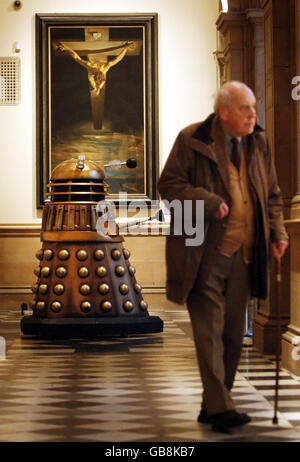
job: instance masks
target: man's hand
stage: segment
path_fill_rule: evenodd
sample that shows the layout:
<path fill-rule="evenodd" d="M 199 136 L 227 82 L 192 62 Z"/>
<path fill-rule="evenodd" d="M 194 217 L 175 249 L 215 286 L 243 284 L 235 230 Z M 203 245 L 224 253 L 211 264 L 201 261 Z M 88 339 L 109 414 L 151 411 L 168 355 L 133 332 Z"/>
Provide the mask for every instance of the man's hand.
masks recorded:
<path fill-rule="evenodd" d="M 217 219 L 222 219 L 226 216 L 227 216 L 229 212 L 229 208 L 225 202 L 222 202 L 219 207 L 219 209 L 215 215 Z"/>
<path fill-rule="evenodd" d="M 273 242 L 271 245 L 271 250 L 274 257 L 278 257 L 276 256 L 282 257 L 284 254 L 288 246 L 288 242 L 284 240 L 278 240 L 280 241 Z"/>

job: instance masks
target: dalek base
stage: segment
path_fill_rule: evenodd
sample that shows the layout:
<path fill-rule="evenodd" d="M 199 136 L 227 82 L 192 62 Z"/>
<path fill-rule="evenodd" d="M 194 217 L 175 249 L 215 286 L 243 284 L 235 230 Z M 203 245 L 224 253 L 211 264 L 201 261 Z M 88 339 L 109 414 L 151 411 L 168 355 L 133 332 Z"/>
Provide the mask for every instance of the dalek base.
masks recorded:
<path fill-rule="evenodd" d="M 137 316 L 113 318 L 100 318 L 92 317 L 83 319 L 81 318 L 59 318 L 55 319 L 43 318 L 39 318 L 32 316 L 24 316 L 21 320 L 21 332 L 25 335 L 32 335 L 44 338 L 93 338 L 109 336 L 125 336 L 143 334 L 159 333 L 163 331 L 163 321 L 157 316 L 153 316 L 139 317 Z"/>

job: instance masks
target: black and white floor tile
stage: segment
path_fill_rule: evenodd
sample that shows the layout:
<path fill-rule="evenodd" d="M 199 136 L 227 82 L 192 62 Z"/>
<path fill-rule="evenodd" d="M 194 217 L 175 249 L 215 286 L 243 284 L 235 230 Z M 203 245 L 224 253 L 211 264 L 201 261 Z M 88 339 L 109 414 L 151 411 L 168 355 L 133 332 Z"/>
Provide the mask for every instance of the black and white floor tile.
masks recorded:
<path fill-rule="evenodd" d="M 125 338 L 78 340 L 43 340 L 21 336 L 19 328 L 21 313 L 17 301 L 2 297 L 0 309 L 0 336 L 6 340 L 6 355 L 0 362 L 0 442 L 219 442 L 300 442 L 300 377 L 294 377 L 287 371 L 281 370 L 280 379 L 278 423 L 273 425 L 274 403 L 275 364 L 272 358 L 263 357 L 251 346 L 244 347 L 233 392 L 233 398 L 239 411 L 248 413 L 252 419 L 251 423 L 228 434 L 212 432 L 209 425 L 198 424 L 196 420 L 200 407 L 202 388 L 198 372 L 188 316 L 184 308 L 176 310 L 150 307 L 151 314 L 160 316 L 164 321 L 164 332 L 160 334 L 144 335 Z"/>

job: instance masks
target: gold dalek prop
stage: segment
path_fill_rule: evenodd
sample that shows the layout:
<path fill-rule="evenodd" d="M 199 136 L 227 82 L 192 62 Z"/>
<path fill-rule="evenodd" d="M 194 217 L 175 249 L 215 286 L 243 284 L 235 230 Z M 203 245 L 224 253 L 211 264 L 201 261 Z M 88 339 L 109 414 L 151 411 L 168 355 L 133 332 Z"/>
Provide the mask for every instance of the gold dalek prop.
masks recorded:
<path fill-rule="evenodd" d="M 96 229 L 98 217 L 97 204 L 105 199 L 105 194 L 108 189 L 103 166 L 100 162 L 85 160 L 83 155 L 77 158 L 64 161 L 53 170 L 47 193 L 50 199 L 44 206 L 43 211 L 41 239 L 42 247 L 36 254 L 39 263 L 34 272 L 37 277 L 37 283 L 33 286 L 34 300 L 29 304 L 33 314 L 23 316 L 21 320 L 21 330 L 23 334 L 53 337 L 81 338 L 117 335 L 126 336 L 131 334 L 156 333 L 163 331 L 163 322 L 158 316 L 149 316 L 147 303 L 142 296 L 142 289 L 135 277 L 135 267 L 129 263 L 130 251 L 123 247 L 124 238 L 119 233 L 117 226 L 114 226 L 114 233 L 99 234 Z"/>

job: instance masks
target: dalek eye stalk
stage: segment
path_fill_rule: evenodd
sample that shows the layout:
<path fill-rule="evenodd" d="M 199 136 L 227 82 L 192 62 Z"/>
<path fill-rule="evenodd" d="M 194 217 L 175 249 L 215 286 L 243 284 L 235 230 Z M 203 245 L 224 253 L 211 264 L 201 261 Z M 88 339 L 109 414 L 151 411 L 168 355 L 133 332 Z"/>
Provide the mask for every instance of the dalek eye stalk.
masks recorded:
<path fill-rule="evenodd" d="M 21 320 L 21 330 L 23 334 L 51 337 L 66 337 L 73 338 L 96 337 L 108 335 L 125 335 L 162 332 L 164 322 L 158 317 L 149 315 L 147 302 L 143 299 L 141 285 L 137 282 L 135 268 L 130 262 L 130 251 L 123 246 L 124 238 L 119 234 L 118 227 L 114 225 L 112 233 L 101 234 L 97 232 L 97 221 L 99 216 L 97 206 L 100 201 L 105 201 L 105 194 L 108 190 L 103 165 L 95 161 L 85 160 L 84 155 L 77 158 L 64 161 L 53 170 L 47 192 L 49 199 L 45 204 L 43 210 L 41 238 L 42 247 L 36 254 L 38 264 L 34 270 L 37 280 L 33 287 L 34 299 L 30 304 L 32 314 L 23 316 Z M 134 159 L 127 160 L 127 167 L 135 167 Z"/>

